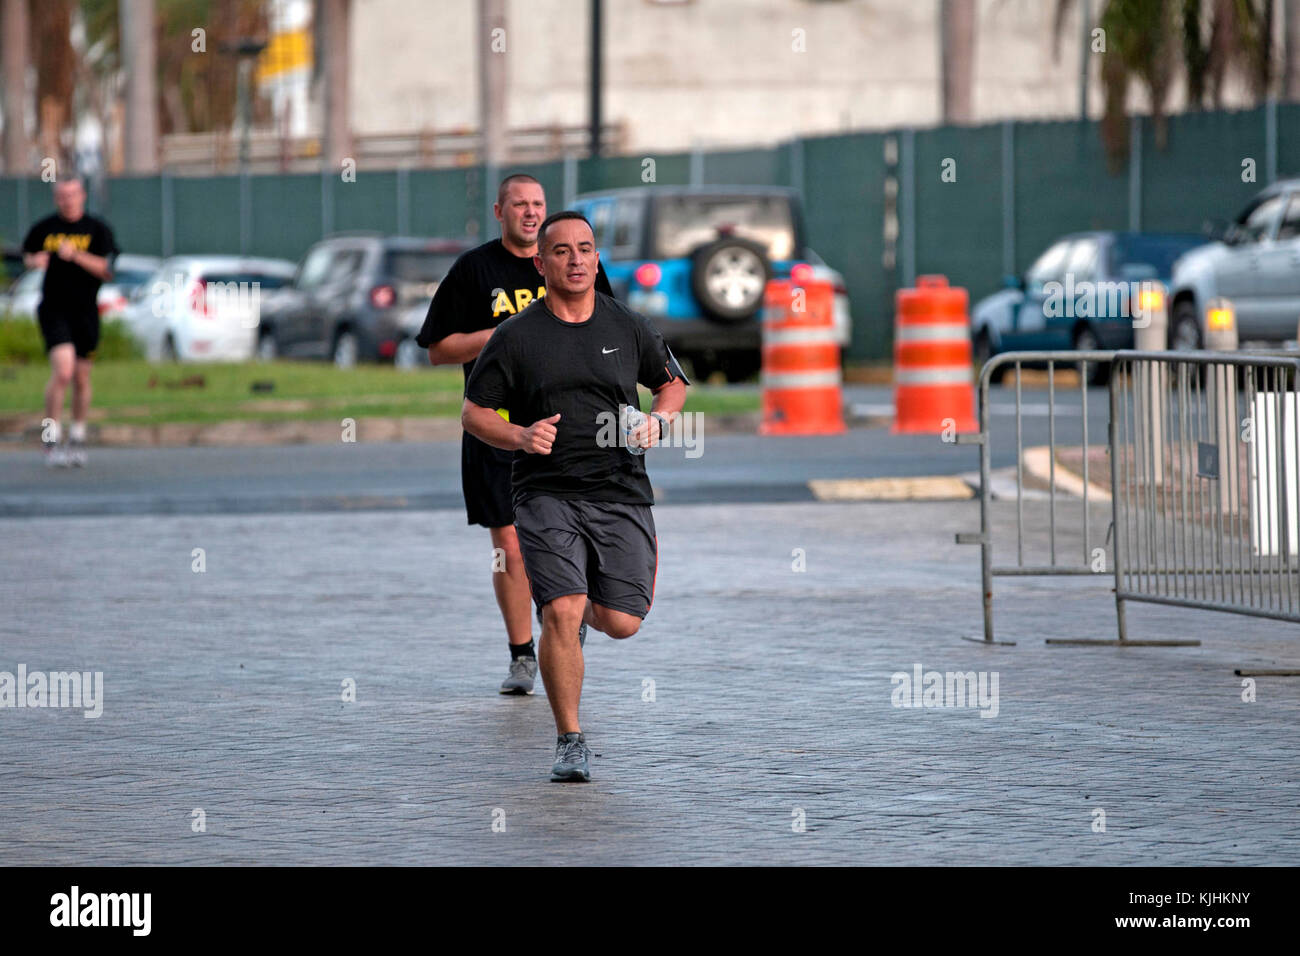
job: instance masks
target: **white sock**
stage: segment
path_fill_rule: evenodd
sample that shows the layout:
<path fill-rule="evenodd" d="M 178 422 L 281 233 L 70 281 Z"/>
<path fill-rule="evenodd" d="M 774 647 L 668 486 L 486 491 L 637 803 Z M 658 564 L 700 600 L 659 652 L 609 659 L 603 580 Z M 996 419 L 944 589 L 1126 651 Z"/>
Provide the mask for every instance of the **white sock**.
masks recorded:
<path fill-rule="evenodd" d="M 86 423 L 83 421 L 74 421 L 71 425 L 69 431 L 69 439 L 73 442 L 84 443 L 86 440 Z"/>
<path fill-rule="evenodd" d="M 58 421 L 52 421 L 47 430 L 43 430 L 42 437 L 42 441 L 48 444 L 57 445 L 62 437 L 60 425 Z M 48 436 L 48 441 L 45 440 Z"/>

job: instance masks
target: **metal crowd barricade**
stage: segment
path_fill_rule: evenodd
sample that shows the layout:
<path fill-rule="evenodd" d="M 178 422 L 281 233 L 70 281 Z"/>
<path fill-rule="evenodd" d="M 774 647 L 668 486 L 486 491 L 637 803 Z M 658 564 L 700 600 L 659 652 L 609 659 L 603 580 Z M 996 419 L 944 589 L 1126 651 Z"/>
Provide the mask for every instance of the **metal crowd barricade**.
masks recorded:
<path fill-rule="evenodd" d="M 1297 526 L 1297 452 L 1300 442 L 1296 411 L 1300 358 L 1264 354 L 1120 352 L 1117 356 L 1111 394 L 1112 439 L 1111 458 L 1116 540 L 1115 583 L 1120 640 L 1125 636 L 1124 602 L 1137 601 L 1223 611 L 1300 623 L 1300 567 Z"/>
<path fill-rule="evenodd" d="M 1110 362 L 1108 449 L 1109 453 L 1113 582 L 1117 617 L 1116 639 L 1052 638 L 1048 644 L 1197 645 L 1195 640 L 1130 640 L 1124 604 L 1134 601 L 1222 611 L 1300 623 L 1300 359 L 1293 354 L 1119 351 L 1005 353 L 986 364 L 980 379 L 980 433 L 959 436 L 958 442 L 981 444 L 981 529 L 978 535 L 957 535 L 960 543 L 980 543 L 985 642 L 995 644 L 992 611 L 994 576 L 1095 575 L 1088 524 L 1086 363 Z M 1049 422 L 1049 515 L 1050 565 L 1024 563 L 1024 485 L 1020 369 L 1027 364 L 1048 366 Z M 1054 373 L 1058 366 L 1081 367 L 1084 565 L 1057 563 L 1057 439 Z M 1000 566 L 993 561 L 989 384 L 993 374 L 1011 365 L 1016 371 L 1016 564 Z"/>
<path fill-rule="evenodd" d="M 1092 561 L 1093 538 L 1087 517 L 1090 504 L 1091 488 L 1087 450 L 1089 442 L 1087 371 L 1092 364 L 1112 362 L 1115 351 L 1069 352 L 1065 351 L 1005 352 L 986 361 L 979 379 L 979 433 L 957 435 L 957 444 L 980 444 L 980 532 L 955 536 L 958 544 L 980 544 L 984 643 L 1014 645 L 1014 641 L 997 641 L 994 636 L 993 607 L 993 578 L 998 577 L 1018 577 L 1075 575 L 1098 576 Z M 1025 458 L 1022 371 L 1026 366 L 1046 368 L 1048 408 L 1048 563 L 1025 562 Z M 1061 368 L 1078 370 L 1081 426 L 1079 438 L 1085 450 L 1082 461 L 1082 564 L 1063 563 L 1058 548 L 1058 478 L 1056 470 L 1058 427 L 1056 373 Z M 994 563 L 993 520 L 991 512 L 992 446 L 990 387 L 992 376 L 1005 374 L 1009 369 L 1014 376 L 1015 451 L 1016 465 L 1016 563 Z"/>

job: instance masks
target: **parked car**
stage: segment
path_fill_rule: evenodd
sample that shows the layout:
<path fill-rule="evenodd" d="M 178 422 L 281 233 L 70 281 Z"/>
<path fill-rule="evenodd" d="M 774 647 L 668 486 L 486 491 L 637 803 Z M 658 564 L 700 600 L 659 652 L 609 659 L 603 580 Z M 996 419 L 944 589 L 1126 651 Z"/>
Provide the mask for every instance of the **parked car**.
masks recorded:
<path fill-rule="evenodd" d="M 1142 319 L 1142 310 L 1167 306 L 1166 288 L 1176 259 L 1206 242 L 1205 237 L 1191 234 L 1113 232 L 1085 232 L 1063 236 L 1036 258 L 1023 277 L 1009 277 L 1004 289 L 979 301 L 972 310 L 972 334 L 976 361 L 983 362 L 1000 352 L 1027 350 L 1084 350 L 1133 348 L 1135 320 Z M 1104 382 L 1108 370 L 1102 365 L 1092 370 L 1093 382 Z"/>
<path fill-rule="evenodd" d="M 1204 345 L 1208 303 L 1217 298 L 1225 298 L 1234 306 L 1239 342 L 1274 346 L 1296 339 L 1300 314 L 1300 178 L 1280 181 L 1261 191 L 1222 232 L 1222 238 L 1182 257 L 1175 265 L 1171 282 L 1170 345 L 1176 349 L 1198 349 Z"/>
<path fill-rule="evenodd" d="M 35 318 L 37 309 L 42 297 L 42 287 L 45 273 L 45 269 L 31 269 L 21 273 L 0 296 L 0 314 L 5 314 L 11 318 Z"/>
<path fill-rule="evenodd" d="M 114 279 L 101 285 L 97 295 L 97 305 L 100 316 L 105 319 L 123 318 L 132 291 L 157 270 L 161 260 L 156 257 L 123 254 L 114 261 Z M 0 314 L 7 313 L 12 317 L 34 318 L 43 293 L 45 269 L 31 269 L 23 272 L 0 297 Z"/>
<path fill-rule="evenodd" d="M 101 285 L 97 298 L 98 308 L 101 318 L 122 318 L 134 291 L 155 273 L 163 261 L 158 257 L 125 253 L 117 256 L 113 263 L 113 279 Z"/>
<path fill-rule="evenodd" d="M 730 381 L 746 379 L 759 369 L 761 336 L 759 319 L 765 287 L 770 278 L 790 278 L 797 266 L 806 265 L 809 278 L 825 277 L 835 283 L 837 328 L 845 345 L 851 323 L 843 278 L 806 247 L 800 203 L 796 191 L 773 187 L 739 186 L 644 186 L 581 195 L 572 204 L 591 221 L 600 255 L 615 295 L 652 320 L 679 358 L 689 360 L 698 378 L 720 369 Z"/>
<path fill-rule="evenodd" d="M 432 367 L 427 349 L 420 347 L 416 340 L 427 316 L 432 296 L 418 301 L 407 309 L 400 321 L 400 336 L 394 355 L 394 364 L 397 368 L 409 370 L 419 368 Z"/>
<path fill-rule="evenodd" d="M 204 256 L 178 256 L 164 260 L 152 276 L 136 287 L 123 318 L 150 360 L 215 361 L 245 361 L 253 357 L 258 337 L 258 320 L 263 301 L 294 277 L 296 266 L 288 260 L 221 255 Z"/>
<path fill-rule="evenodd" d="M 400 343 L 411 334 L 403 326 L 403 319 L 420 301 L 426 304 L 455 259 L 471 246 L 467 241 L 359 234 L 331 236 L 308 249 L 290 285 L 264 304 L 257 354 L 266 359 L 282 356 L 330 358 L 338 367 L 351 367 L 359 361 L 394 361 Z"/>

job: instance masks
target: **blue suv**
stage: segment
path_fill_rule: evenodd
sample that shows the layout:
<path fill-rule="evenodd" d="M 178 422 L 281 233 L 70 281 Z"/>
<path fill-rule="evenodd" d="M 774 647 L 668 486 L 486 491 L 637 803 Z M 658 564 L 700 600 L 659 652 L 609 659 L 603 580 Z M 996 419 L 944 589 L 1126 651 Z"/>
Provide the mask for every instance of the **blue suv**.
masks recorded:
<path fill-rule="evenodd" d="M 580 195 L 571 205 L 591 221 L 600 255 L 616 297 L 652 320 L 678 358 L 689 360 L 699 380 L 720 369 L 731 382 L 749 378 L 760 368 L 760 313 L 768 280 L 790 278 L 792 268 L 812 258 L 806 247 L 800 205 L 795 190 L 771 187 L 713 186 L 643 186 Z"/>

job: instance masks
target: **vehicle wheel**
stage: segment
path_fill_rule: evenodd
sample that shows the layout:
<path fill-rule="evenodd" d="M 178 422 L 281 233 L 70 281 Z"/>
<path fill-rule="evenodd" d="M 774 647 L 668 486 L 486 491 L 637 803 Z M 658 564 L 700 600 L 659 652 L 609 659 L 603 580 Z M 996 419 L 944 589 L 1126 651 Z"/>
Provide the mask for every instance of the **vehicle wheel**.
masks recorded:
<path fill-rule="evenodd" d="M 1194 301 L 1184 299 L 1175 306 L 1169 332 L 1169 349 L 1176 351 L 1198 351 L 1203 348 L 1199 317 Z"/>
<path fill-rule="evenodd" d="M 336 367 L 344 369 L 354 368 L 357 363 L 359 348 L 357 336 L 349 330 L 343 329 L 336 334 L 332 351 L 333 361 Z"/>
<path fill-rule="evenodd" d="M 710 350 L 692 353 L 683 356 L 689 366 L 690 378 L 697 383 L 704 383 L 716 371 L 720 370 L 720 362 L 718 356 Z"/>
<path fill-rule="evenodd" d="M 1100 351 L 1100 343 L 1094 331 L 1089 326 L 1080 326 L 1074 333 L 1072 345 L 1074 351 Z M 1087 381 L 1088 385 L 1101 386 L 1106 385 L 1109 381 L 1111 369 L 1110 363 L 1089 362 L 1087 366 Z"/>
<path fill-rule="evenodd" d="M 723 238 L 700 247 L 692 254 L 691 286 L 695 295 L 708 317 L 725 322 L 735 322 L 751 318 L 761 310 L 766 285 L 772 274 L 764 248 L 757 243 L 737 238 Z"/>
<path fill-rule="evenodd" d="M 427 352 L 419 347 L 413 338 L 404 338 L 399 341 L 394 354 L 394 367 L 404 370 L 413 370 L 428 364 Z"/>
<path fill-rule="evenodd" d="M 986 330 L 982 330 L 976 335 L 972 348 L 973 362 L 977 376 L 982 373 L 982 369 L 994 356 L 991 339 Z M 994 373 L 990 380 L 992 385 L 1000 385 L 1006 370 L 1004 369 Z"/>
<path fill-rule="evenodd" d="M 179 358 L 173 337 L 169 332 L 164 337 L 161 347 L 161 359 L 165 362 L 177 362 Z"/>
<path fill-rule="evenodd" d="M 259 361 L 268 362 L 276 360 L 279 356 L 278 344 L 272 331 L 264 330 L 258 337 L 256 354 Z"/>
<path fill-rule="evenodd" d="M 761 367 L 761 351 L 756 350 L 734 350 L 723 353 L 718 362 L 727 381 L 733 383 L 744 382 L 754 377 L 759 371 Z"/>

